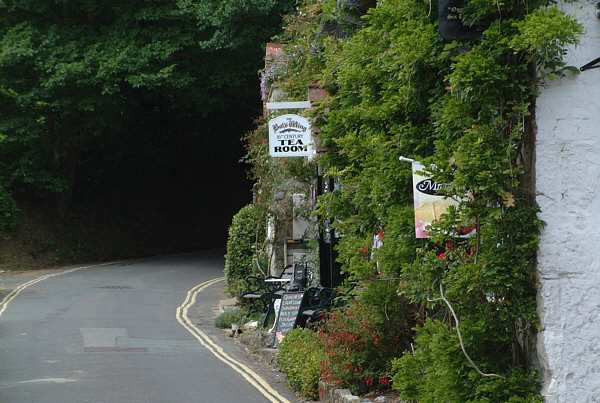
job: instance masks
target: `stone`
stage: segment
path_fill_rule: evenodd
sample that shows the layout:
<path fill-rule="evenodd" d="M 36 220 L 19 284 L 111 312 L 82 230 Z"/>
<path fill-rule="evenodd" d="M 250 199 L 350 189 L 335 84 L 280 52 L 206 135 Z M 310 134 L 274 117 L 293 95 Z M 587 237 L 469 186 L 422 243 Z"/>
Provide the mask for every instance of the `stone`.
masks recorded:
<path fill-rule="evenodd" d="M 244 324 L 243 324 L 242 328 L 244 331 L 255 330 L 258 328 L 258 321 L 251 321 Z"/>

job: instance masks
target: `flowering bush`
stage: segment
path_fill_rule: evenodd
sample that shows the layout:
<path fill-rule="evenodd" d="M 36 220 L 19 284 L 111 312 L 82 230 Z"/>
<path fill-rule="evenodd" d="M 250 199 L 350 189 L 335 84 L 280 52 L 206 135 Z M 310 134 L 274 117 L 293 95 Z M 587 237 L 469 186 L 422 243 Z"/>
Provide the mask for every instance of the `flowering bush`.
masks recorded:
<path fill-rule="evenodd" d="M 390 360 L 399 355 L 409 347 L 408 341 L 411 333 L 409 313 L 403 299 L 391 293 L 386 294 L 386 300 L 379 304 L 373 304 L 369 300 L 384 293 L 382 288 L 387 288 L 387 283 L 377 282 L 368 287 L 359 298 L 345 308 L 332 311 L 320 332 L 325 348 L 326 359 L 321 363 L 321 376 L 328 383 L 349 388 L 354 392 L 362 393 L 374 389 L 387 389 L 391 384 L 391 379 L 388 375 L 390 367 Z"/>

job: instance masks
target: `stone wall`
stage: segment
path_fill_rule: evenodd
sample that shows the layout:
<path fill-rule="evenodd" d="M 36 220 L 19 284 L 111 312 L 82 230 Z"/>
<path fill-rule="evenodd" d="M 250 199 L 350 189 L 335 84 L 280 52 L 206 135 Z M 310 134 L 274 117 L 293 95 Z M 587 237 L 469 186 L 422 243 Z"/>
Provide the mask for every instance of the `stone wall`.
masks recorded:
<path fill-rule="evenodd" d="M 544 393 L 547 402 L 567 403 L 600 402 L 600 68 L 544 84 L 537 102 L 536 173 L 537 201 L 541 208 L 541 219 L 545 221 L 538 258 L 540 285 L 538 296 L 542 330 L 538 338 L 538 355 L 544 374 Z M 561 7 L 580 21 L 586 30 L 580 45 L 570 50 L 567 59 L 568 64 L 579 67 L 600 56 L 600 20 L 594 15 L 595 3 L 580 1 L 562 4 Z"/>

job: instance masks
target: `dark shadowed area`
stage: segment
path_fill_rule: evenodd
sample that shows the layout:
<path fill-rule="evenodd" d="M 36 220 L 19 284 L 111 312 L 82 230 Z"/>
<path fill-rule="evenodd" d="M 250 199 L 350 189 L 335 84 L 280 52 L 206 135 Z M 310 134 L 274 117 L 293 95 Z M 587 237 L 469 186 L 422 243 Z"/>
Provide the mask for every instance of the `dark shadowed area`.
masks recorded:
<path fill-rule="evenodd" d="M 12 0 L 0 3 L 0 205 L 0 267 L 21 267 L 175 252 L 223 246 L 228 225 L 233 214 L 252 198 L 243 165 L 238 162 L 244 153 L 242 138 L 260 112 L 258 71 L 262 67 L 265 43 L 280 30 L 282 15 L 291 8 L 292 1 L 251 0 L 163 1 L 93 1 L 57 2 L 50 0 Z"/>

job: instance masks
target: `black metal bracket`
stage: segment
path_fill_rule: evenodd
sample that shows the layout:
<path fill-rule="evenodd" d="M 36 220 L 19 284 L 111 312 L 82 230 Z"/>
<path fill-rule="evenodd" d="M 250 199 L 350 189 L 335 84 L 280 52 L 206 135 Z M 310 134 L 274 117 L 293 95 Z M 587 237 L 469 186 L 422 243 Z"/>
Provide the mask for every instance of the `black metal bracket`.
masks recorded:
<path fill-rule="evenodd" d="M 597 64 L 600 63 L 600 57 L 599 57 L 595 59 L 586 64 L 581 67 L 580 66 L 580 71 L 584 71 L 596 68 L 600 68 L 600 65 Z"/>

